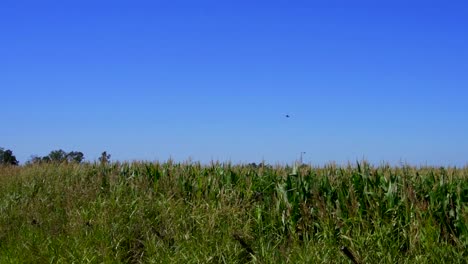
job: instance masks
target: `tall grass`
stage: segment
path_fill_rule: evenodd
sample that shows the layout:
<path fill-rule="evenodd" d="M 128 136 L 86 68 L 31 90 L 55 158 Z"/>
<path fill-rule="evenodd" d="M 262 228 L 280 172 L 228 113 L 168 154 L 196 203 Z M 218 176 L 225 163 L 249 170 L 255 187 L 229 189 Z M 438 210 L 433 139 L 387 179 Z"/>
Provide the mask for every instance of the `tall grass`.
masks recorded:
<path fill-rule="evenodd" d="M 466 263 L 468 259 L 468 168 L 452 168 L 371 166 L 365 162 L 343 167 L 332 165 L 321 167 L 301 166 L 294 175 L 291 168 L 282 166 L 255 166 L 214 163 L 208 166 L 197 163 L 169 163 L 151 163 L 145 162 L 100 164 L 46 164 L 17 167 L 0 167 L 0 263 L 275 263 L 351 263 L 353 256 L 358 263 Z"/>

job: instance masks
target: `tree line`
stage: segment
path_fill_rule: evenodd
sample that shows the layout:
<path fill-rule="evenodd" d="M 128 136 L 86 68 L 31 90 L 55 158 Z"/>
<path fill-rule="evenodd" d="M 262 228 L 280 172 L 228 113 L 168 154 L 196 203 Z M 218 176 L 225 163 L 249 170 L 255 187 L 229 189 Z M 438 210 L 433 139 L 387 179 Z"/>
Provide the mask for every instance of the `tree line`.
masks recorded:
<path fill-rule="evenodd" d="M 85 159 L 84 154 L 79 151 L 73 151 L 67 152 L 61 149 L 52 151 L 47 155 L 42 157 L 40 156 L 33 155 L 30 160 L 27 161 L 26 164 L 55 163 L 65 163 L 63 162 L 72 163 L 82 163 Z M 14 166 L 19 165 L 19 162 L 14 155 L 12 150 L 6 149 L 0 147 L 0 165 L 12 165 Z M 111 155 L 104 151 L 99 159 L 100 163 L 105 164 L 109 162 Z"/>

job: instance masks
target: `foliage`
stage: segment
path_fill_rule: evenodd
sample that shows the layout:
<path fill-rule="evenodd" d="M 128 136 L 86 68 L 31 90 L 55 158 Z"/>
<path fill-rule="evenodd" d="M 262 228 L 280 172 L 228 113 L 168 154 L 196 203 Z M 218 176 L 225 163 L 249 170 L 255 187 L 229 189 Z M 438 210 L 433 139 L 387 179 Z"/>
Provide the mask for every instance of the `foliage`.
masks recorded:
<path fill-rule="evenodd" d="M 61 150 L 55 150 L 50 152 L 48 156 L 48 157 L 52 162 L 56 162 L 60 163 L 65 161 L 66 159 L 67 161 L 67 154 L 64 150 L 60 149 Z"/>
<path fill-rule="evenodd" d="M 83 153 L 78 151 L 74 151 L 68 152 L 68 153 L 61 149 L 57 150 L 55 150 L 50 152 L 47 156 L 42 157 L 36 156 L 32 156 L 30 160 L 26 163 L 28 164 L 49 163 L 47 162 L 60 163 L 66 162 L 71 163 L 81 163 L 84 159 L 84 155 Z"/>
<path fill-rule="evenodd" d="M 84 159 L 84 154 L 82 152 L 74 151 L 70 151 L 66 156 L 68 162 L 72 162 L 81 163 Z"/>
<path fill-rule="evenodd" d="M 102 151 L 101 157 L 99 159 L 100 163 L 103 164 L 108 164 L 106 163 L 110 162 L 111 155 L 109 153 L 108 155 L 106 151 L 104 151 L 103 153 Z"/>
<path fill-rule="evenodd" d="M 8 150 L 4 150 L 3 148 L 0 148 L 0 165 L 18 165 L 19 163 L 11 150 L 7 149 Z"/>
<path fill-rule="evenodd" d="M 261 166 L 214 163 L 207 165 L 196 163 L 177 164 L 170 161 L 165 163 L 83 163 L 41 164 L 19 167 L 0 167 L 0 263 L 216 263 L 351 263 L 351 259 L 357 263 L 464 263 L 468 261 L 468 168 L 392 167 L 385 165 L 374 167 L 364 162 L 345 167 L 330 165 L 323 167 L 300 166 L 294 175 L 291 168 L 278 166 Z"/>

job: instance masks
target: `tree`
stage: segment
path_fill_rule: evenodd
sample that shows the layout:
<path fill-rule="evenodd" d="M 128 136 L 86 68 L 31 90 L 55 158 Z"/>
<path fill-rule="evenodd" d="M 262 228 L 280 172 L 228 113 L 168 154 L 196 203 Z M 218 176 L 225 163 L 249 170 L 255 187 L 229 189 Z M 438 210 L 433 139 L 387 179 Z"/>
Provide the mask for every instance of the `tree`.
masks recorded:
<path fill-rule="evenodd" d="M 28 161 L 27 160 L 26 165 L 37 164 L 41 163 L 42 161 L 43 163 L 43 158 L 39 156 L 35 155 L 32 155 Z"/>
<path fill-rule="evenodd" d="M 109 153 L 108 155 L 106 151 L 104 151 L 103 153 L 102 151 L 101 158 L 100 156 L 99 160 L 101 164 L 107 164 L 110 160 L 111 156 Z"/>
<path fill-rule="evenodd" d="M 68 162 L 72 162 L 81 163 L 84 159 L 84 154 L 81 152 L 76 151 L 72 151 L 67 154 L 67 158 Z"/>
<path fill-rule="evenodd" d="M 48 156 L 49 160 L 53 162 L 61 163 L 67 160 L 67 153 L 61 149 L 57 150 L 55 150 L 50 152 Z"/>
<path fill-rule="evenodd" d="M 19 163 L 11 150 L 5 150 L 2 148 L 0 148 L 0 165 L 18 165 Z"/>
<path fill-rule="evenodd" d="M 26 163 L 29 164 L 47 163 L 51 162 L 60 163 L 64 162 L 77 163 L 81 163 L 84 159 L 84 155 L 82 152 L 76 151 L 66 152 L 61 149 L 58 150 L 50 151 L 49 155 L 43 157 L 37 156 L 31 156 L 31 159 Z"/>

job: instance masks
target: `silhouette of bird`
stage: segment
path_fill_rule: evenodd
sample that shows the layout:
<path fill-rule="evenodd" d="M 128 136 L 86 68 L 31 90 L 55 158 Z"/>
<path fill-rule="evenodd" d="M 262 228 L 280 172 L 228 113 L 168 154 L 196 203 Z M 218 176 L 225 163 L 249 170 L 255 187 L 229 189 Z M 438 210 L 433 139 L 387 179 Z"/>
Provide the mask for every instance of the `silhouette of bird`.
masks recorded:
<path fill-rule="evenodd" d="M 290 115 L 288 114 L 285 115 L 286 118 L 290 118 Z"/>

